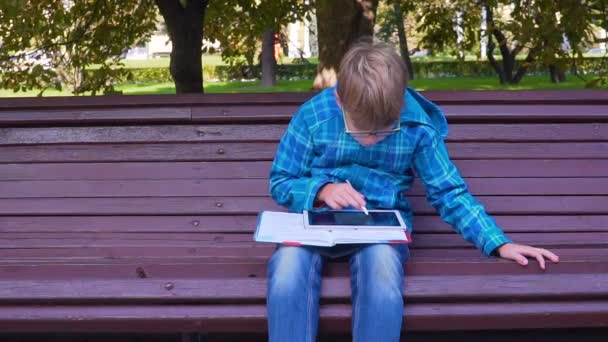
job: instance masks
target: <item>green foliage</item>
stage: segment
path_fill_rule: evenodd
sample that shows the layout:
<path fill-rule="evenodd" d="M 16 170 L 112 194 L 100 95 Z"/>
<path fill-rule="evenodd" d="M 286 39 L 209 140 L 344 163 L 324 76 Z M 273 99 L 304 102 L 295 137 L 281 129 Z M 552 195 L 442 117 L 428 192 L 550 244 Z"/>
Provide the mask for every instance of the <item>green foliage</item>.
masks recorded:
<path fill-rule="evenodd" d="M 418 28 L 424 35 L 420 44 L 424 47 L 439 51 L 452 51 L 455 57 L 461 57 L 460 51 L 471 51 L 480 42 L 481 10 L 478 1 L 468 0 L 456 0 L 452 1 L 434 0 L 416 2 L 417 21 L 420 23 Z M 458 22 L 462 29 L 459 41 Z"/>
<path fill-rule="evenodd" d="M 58 0 L 12 0 L 0 2 L 0 41 L 2 45 L 0 52 L 0 87 L 12 89 L 16 92 L 32 89 L 41 89 L 40 95 L 47 89 L 52 88 L 60 90 L 66 84 L 75 95 L 87 92 L 112 91 L 115 80 L 129 78 L 128 71 L 122 68 L 119 57 L 123 50 L 146 40 L 156 27 L 155 7 L 151 0 L 76 0 L 69 2 Z M 93 71 L 83 71 L 93 64 L 98 64 L 99 68 Z"/>
<path fill-rule="evenodd" d="M 205 38 L 212 41 L 216 40 L 220 42 L 222 59 L 231 65 L 246 65 L 250 67 L 255 64 L 256 54 L 260 47 L 261 38 L 265 30 L 271 29 L 275 32 L 279 32 L 281 28 L 289 23 L 310 15 L 310 6 L 303 0 L 261 0 L 257 1 L 245 0 L 229 0 L 225 1 L 211 1 L 207 10 L 204 26 Z"/>
<path fill-rule="evenodd" d="M 429 0 L 417 3 L 416 11 L 420 23 L 419 28 L 424 34 L 422 44 L 426 47 L 443 51 L 453 51 L 455 55 L 462 51 L 473 51 L 487 48 L 481 45 L 481 27 L 484 5 L 493 14 L 487 26 L 487 34 L 500 50 L 489 49 L 495 53 L 499 50 L 503 60 L 513 60 L 519 67 L 506 69 L 508 65 L 503 65 L 507 82 L 512 80 L 511 72 L 523 73 L 535 60 L 546 66 L 556 66 L 562 70 L 572 63 L 582 59 L 582 51 L 595 40 L 592 23 L 606 20 L 605 11 L 603 16 L 598 14 L 605 8 L 606 0 L 571 1 L 567 0 L 487 0 L 483 1 L 471 0 L 457 0 L 451 1 Z M 524 61 L 516 62 L 514 58 L 523 52 L 528 55 Z M 564 37 L 568 40 L 571 51 L 564 47 Z M 462 29 L 459 42 L 457 31 L 459 25 Z M 496 67 L 499 72 L 501 67 Z"/>
<path fill-rule="evenodd" d="M 462 61 L 453 60 L 449 61 L 413 61 L 414 71 L 422 78 L 427 79 L 447 77 L 475 77 L 492 76 L 496 73 L 488 63 L 481 61 Z M 203 65 L 203 76 L 205 80 L 217 82 L 221 81 L 248 80 L 259 79 L 261 74 L 261 68 L 258 64 L 251 67 L 243 65 Z M 173 82 L 168 68 L 148 67 L 150 68 L 128 68 L 129 73 L 133 76 L 132 80 L 122 79 L 122 82 L 142 83 Z M 291 64 L 277 65 L 277 79 L 282 80 L 301 80 L 312 79 L 316 76 L 317 63 L 308 64 Z M 602 70 L 605 60 L 597 57 L 588 57 L 581 60 L 578 66 L 577 73 L 597 77 L 597 71 Z M 529 75 L 546 75 L 546 69 L 541 62 L 533 62 L 529 68 Z M 598 82 L 597 86 L 602 85 Z"/>

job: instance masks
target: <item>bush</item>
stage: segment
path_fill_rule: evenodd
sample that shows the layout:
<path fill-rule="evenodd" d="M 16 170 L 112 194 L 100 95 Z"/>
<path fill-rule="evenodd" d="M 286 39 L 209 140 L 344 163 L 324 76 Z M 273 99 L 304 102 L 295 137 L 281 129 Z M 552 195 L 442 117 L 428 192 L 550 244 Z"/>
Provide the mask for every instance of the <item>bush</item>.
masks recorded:
<path fill-rule="evenodd" d="M 414 70 L 416 78 L 433 78 L 467 76 L 496 76 L 495 72 L 487 61 L 413 61 Z M 210 81 L 254 80 L 261 78 L 261 65 L 252 66 L 204 65 L 203 70 L 203 80 Z M 277 80 L 292 80 L 315 79 L 317 64 L 310 64 L 285 64 L 277 65 Z M 169 68 L 130 68 L 135 83 L 150 83 L 173 82 Z M 588 57 L 578 62 L 577 69 L 580 74 L 595 74 L 602 69 L 602 58 L 594 57 Z M 534 63 L 528 70 L 527 75 L 543 75 L 547 73 L 547 68 L 540 63 Z"/>

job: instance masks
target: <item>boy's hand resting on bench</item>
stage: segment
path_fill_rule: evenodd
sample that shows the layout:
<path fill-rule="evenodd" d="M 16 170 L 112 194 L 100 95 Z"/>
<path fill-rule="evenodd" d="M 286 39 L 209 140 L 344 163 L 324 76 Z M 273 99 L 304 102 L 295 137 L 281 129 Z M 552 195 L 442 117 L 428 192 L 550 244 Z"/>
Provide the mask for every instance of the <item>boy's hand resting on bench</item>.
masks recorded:
<path fill-rule="evenodd" d="M 532 246 L 523 245 L 512 243 L 507 243 L 497 248 L 497 252 L 500 257 L 506 259 L 513 260 L 523 266 L 528 265 L 528 257 L 536 258 L 542 270 L 546 269 L 544 257 L 555 263 L 559 262 L 559 257 L 555 254 L 545 249 L 532 247 Z"/>

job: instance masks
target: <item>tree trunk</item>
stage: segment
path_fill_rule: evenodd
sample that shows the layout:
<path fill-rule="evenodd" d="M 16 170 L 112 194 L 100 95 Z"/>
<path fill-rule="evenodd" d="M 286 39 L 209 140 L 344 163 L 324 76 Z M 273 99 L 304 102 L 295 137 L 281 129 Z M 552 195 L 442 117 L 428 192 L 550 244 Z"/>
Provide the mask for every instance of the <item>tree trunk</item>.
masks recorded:
<path fill-rule="evenodd" d="M 170 68 L 171 74 L 174 80 L 177 93 L 203 93 L 202 66 L 202 52 L 203 22 L 208 0 L 189 0 L 185 1 L 169 0 L 155 0 L 156 3 L 165 21 L 172 44 L 172 49 L 170 59 Z"/>
<path fill-rule="evenodd" d="M 550 64 L 552 65 L 549 65 L 550 79 L 552 83 L 560 83 L 565 81 L 565 75 L 564 71 L 554 64 Z"/>
<path fill-rule="evenodd" d="M 375 19 L 378 0 L 318 0 L 315 5 L 316 9 L 319 50 L 319 61 L 316 77 L 313 84 L 313 90 L 318 90 L 335 85 L 341 59 L 352 43 L 364 36 L 373 36 L 373 26 Z"/>
<path fill-rule="evenodd" d="M 398 31 L 399 44 L 400 50 L 401 55 L 405 63 L 407 68 L 408 76 L 409 80 L 414 80 L 414 72 L 413 67 L 410 56 L 408 47 L 406 34 L 403 22 L 403 15 L 400 4 L 400 0 L 394 0 L 393 5 L 395 14 L 395 18 Z"/>
<path fill-rule="evenodd" d="M 493 54 L 496 45 L 493 40 L 493 32 L 495 29 L 493 19 L 493 9 L 489 7 L 484 3 L 484 5 L 486 12 L 486 29 L 487 41 L 486 52 L 489 62 L 498 75 L 500 84 L 506 84 L 506 76 L 504 71 L 502 67 L 495 58 Z"/>
<path fill-rule="evenodd" d="M 273 87 L 276 83 L 276 61 L 274 51 L 274 31 L 271 29 L 266 29 L 263 35 L 262 54 L 261 65 L 262 63 L 262 87 Z"/>
<path fill-rule="evenodd" d="M 520 65 L 516 73 L 512 78 L 511 80 L 511 84 L 518 84 L 523 78 L 529 67 L 536 58 L 537 54 L 541 49 L 538 47 L 534 47 L 529 50 L 528 54 L 525 59 Z M 513 58 L 515 58 L 515 54 L 513 54 Z"/>

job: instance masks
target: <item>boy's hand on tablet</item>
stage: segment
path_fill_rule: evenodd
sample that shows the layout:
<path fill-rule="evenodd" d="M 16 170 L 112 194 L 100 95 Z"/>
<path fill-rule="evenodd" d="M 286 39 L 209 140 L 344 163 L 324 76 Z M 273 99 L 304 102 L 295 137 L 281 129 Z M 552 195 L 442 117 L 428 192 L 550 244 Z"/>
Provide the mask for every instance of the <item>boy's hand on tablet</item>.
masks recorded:
<path fill-rule="evenodd" d="M 317 201 L 323 202 L 331 208 L 335 210 L 343 209 L 343 208 L 351 206 L 357 208 L 364 207 L 366 203 L 363 195 L 355 190 L 349 183 L 329 183 L 321 188 L 317 195 Z"/>

